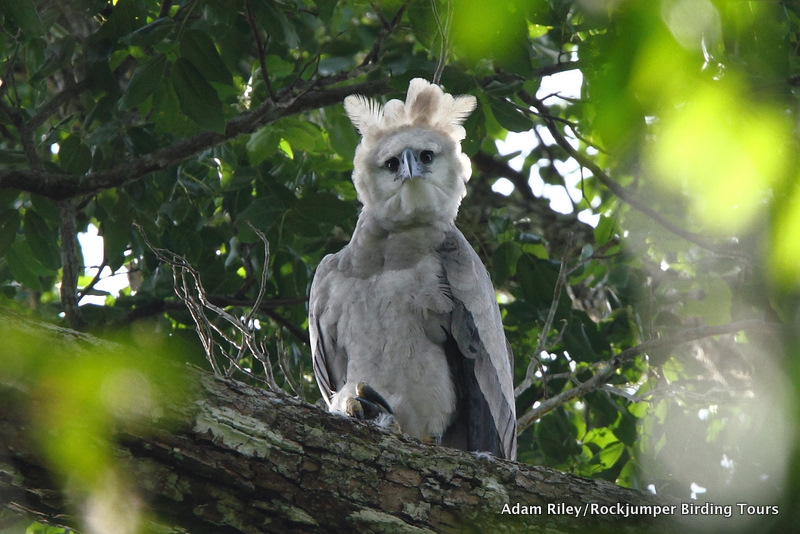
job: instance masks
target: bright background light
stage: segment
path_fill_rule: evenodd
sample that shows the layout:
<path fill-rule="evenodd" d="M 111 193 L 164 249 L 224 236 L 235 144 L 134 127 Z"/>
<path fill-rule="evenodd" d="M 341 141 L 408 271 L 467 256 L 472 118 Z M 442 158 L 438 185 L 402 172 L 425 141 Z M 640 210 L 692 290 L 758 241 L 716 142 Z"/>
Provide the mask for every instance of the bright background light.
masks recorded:
<path fill-rule="evenodd" d="M 82 251 L 85 277 L 94 278 L 103 262 L 104 252 L 104 239 L 98 235 L 98 228 L 90 224 L 86 232 L 77 234 Z M 129 287 L 128 272 L 125 267 L 120 268 L 116 273 L 112 273 L 108 266 L 104 266 L 101 273 L 101 278 L 94 287 L 95 290 L 109 293 L 116 298 L 123 289 Z M 101 305 L 105 303 L 106 295 L 86 295 L 80 300 L 81 305 L 90 304 Z"/>
<path fill-rule="evenodd" d="M 565 162 L 555 160 L 554 164 L 559 173 L 565 178 L 565 186 L 547 184 L 539 176 L 540 165 L 534 165 L 531 169 L 528 182 L 534 195 L 548 199 L 552 210 L 560 213 L 569 214 L 574 212 L 573 204 L 581 199 L 580 181 L 585 175 L 581 175 L 582 170 L 579 164 L 572 159 Z M 580 99 L 583 80 L 582 71 L 575 69 L 554 74 L 543 78 L 536 97 L 549 105 L 567 104 L 568 99 Z M 518 171 L 522 171 L 526 155 L 540 142 L 533 131 L 519 133 L 509 132 L 504 140 L 497 140 L 498 151 L 502 156 L 521 152 L 521 154 L 509 160 L 509 166 Z M 507 178 L 500 178 L 492 186 L 493 191 L 508 196 L 513 192 L 514 186 Z M 595 227 L 600 216 L 589 211 L 578 213 L 578 219 Z M 537 126 L 537 133 L 546 144 L 556 144 L 546 127 Z M 577 147 L 577 140 L 566 138 Z"/>

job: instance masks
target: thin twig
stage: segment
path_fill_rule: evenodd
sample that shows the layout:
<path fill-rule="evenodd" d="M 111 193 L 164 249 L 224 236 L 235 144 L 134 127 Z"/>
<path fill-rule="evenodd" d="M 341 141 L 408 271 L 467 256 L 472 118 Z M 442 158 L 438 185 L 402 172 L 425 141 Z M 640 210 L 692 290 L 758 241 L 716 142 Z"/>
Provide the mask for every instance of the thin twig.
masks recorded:
<path fill-rule="evenodd" d="M 388 21 L 384 18 L 379 10 L 375 9 L 376 14 L 381 18 L 382 23 L 382 27 L 369 53 L 363 59 L 359 67 L 363 67 L 377 63 L 384 43 L 391 33 L 396 29 L 400 22 L 404 13 L 408 6 L 410 0 L 407 0 L 398 10 L 392 19 Z"/>
<path fill-rule="evenodd" d="M 270 80 L 265 58 L 265 47 L 258 28 L 252 9 L 251 0 L 246 0 L 246 10 L 248 22 L 255 41 L 262 77 L 266 85 L 267 90 L 271 100 L 276 101 L 277 97 Z"/>
<path fill-rule="evenodd" d="M 258 339 L 258 333 L 250 313 L 244 321 L 209 301 L 207 294 L 200 280 L 199 272 L 191 266 L 185 258 L 171 251 L 153 246 L 140 225 L 135 224 L 146 244 L 159 260 L 172 267 L 175 292 L 187 307 L 194 320 L 197 332 L 205 351 L 208 360 L 216 374 L 228 376 L 235 370 L 267 384 L 269 388 L 276 391 L 280 389 L 275 380 L 267 350 L 263 342 Z M 241 366 L 239 362 L 248 351 L 261 363 L 264 368 L 265 378 L 259 377 Z M 211 311 L 234 327 L 242 337 L 241 341 L 235 340 L 206 316 L 205 310 Z M 227 344 L 237 349 L 238 354 L 234 356 L 227 351 L 215 340 L 214 333 Z M 227 371 L 222 370 L 216 356 L 217 349 L 227 360 Z"/>
<path fill-rule="evenodd" d="M 568 236 L 564 252 L 559 269 L 558 276 L 550 308 L 544 324 L 539 334 L 537 346 L 532 355 L 526 373 L 526 378 L 514 389 L 515 397 L 519 397 L 532 386 L 535 373 L 537 367 L 541 373 L 542 377 L 543 398 L 548 398 L 547 383 L 547 377 L 539 356 L 549 345 L 548 341 L 549 333 L 553 323 L 558 306 L 560 302 L 561 294 L 567 278 L 567 261 L 574 248 L 574 235 L 571 231 Z M 561 333 L 559 337 L 563 334 L 563 327 Z"/>
<path fill-rule="evenodd" d="M 442 21 L 437 4 L 437 0 L 430 0 L 434 16 L 441 40 L 440 49 L 437 65 L 432 78 L 432 84 L 439 85 L 443 71 L 446 65 L 449 54 L 449 35 L 453 12 L 452 0 L 447 0 L 447 11 L 444 23 Z"/>

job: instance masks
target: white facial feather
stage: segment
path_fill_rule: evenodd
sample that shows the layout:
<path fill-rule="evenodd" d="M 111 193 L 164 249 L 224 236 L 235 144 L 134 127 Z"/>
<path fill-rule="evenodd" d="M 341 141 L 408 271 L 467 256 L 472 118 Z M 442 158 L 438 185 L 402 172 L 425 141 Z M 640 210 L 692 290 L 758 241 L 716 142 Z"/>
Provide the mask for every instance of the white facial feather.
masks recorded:
<path fill-rule="evenodd" d="M 471 175 L 471 166 L 468 158 L 460 151 L 460 142 L 467 134 L 462 124 L 478 104 L 474 96 L 466 95 L 454 97 L 424 79 L 411 79 L 405 102 L 391 99 L 384 107 L 372 100 L 359 95 L 348 96 L 344 101 L 345 111 L 362 136 L 354 158 L 353 180 L 365 211 L 369 211 L 389 230 L 402 226 L 453 220 L 462 199 L 466 193 L 465 185 Z M 386 168 L 385 163 L 389 158 L 396 157 L 407 148 L 417 151 L 432 151 L 435 158 L 424 177 L 405 181 L 397 180 Z"/>

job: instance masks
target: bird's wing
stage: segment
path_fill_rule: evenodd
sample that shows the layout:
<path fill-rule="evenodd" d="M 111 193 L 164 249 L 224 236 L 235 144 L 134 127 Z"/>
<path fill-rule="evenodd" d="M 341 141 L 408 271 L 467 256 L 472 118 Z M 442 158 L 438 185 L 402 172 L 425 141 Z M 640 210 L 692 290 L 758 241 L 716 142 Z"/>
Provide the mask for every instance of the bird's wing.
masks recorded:
<path fill-rule="evenodd" d="M 449 341 L 444 346 L 460 389 L 461 411 L 453 426 L 464 425 L 461 429 L 453 429 L 456 434 L 466 435 L 467 449 L 488 451 L 509 459 L 516 459 L 516 419 L 513 386 L 513 356 L 506 340 L 493 287 L 487 272 L 477 255 L 461 233 L 453 227 L 437 250 L 440 256 L 447 284 L 452 295 L 454 307 L 450 320 Z"/>
<path fill-rule="evenodd" d="M 317 269 L 310 292 L 309 303 L 309 330 L 313 361 L 313 368 L 319 388 L 326 403 L 330 405 L 331 396 L 342 387 L 346 381 L 347 355 L 337 342 L 336 321 L 339 312 L 330 309 L 331 302 L 330 295 L 338 274 L 336 256 L 328 255 L 322 260 Z"/>

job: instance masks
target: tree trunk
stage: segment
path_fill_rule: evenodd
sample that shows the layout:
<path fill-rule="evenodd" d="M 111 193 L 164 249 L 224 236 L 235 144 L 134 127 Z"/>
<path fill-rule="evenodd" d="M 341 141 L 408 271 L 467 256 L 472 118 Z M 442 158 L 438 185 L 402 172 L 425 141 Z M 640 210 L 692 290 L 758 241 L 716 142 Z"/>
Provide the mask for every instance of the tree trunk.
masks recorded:
<path fill-rule="evenodd" d="M 469 453 L 430 445 L 363 423 L 332 415 L 302 401 L 256 388 L 234 380 L 217 378 L 194 367 L 185 368 L 196 385 L 193 401 L 178 409 L 179 428 L 166 431 L 124 429 L 118 434 L 116 456 L 139 483 L 136 490 L 165 531 L 229 533 L 294 532 L 432 532 L 524 530 L 534 532 L 561 532 L 574 529 L 636 531 L 654 524 L 653 515 L 636 515 L 635 505 L 659 505 L 654 497 L 608 483 L 503 460 L 479 458 Z M 0 381 L 0 398 L 4 407 L 0 416 L 0 493 L 4 515 L 23 512 L 49 524 L 78 525 L 80 521 L 32 446 L 25 414 L 26 394 L 12 384 Z M 577 520 L 565 506 L 580 507 Z"/>

